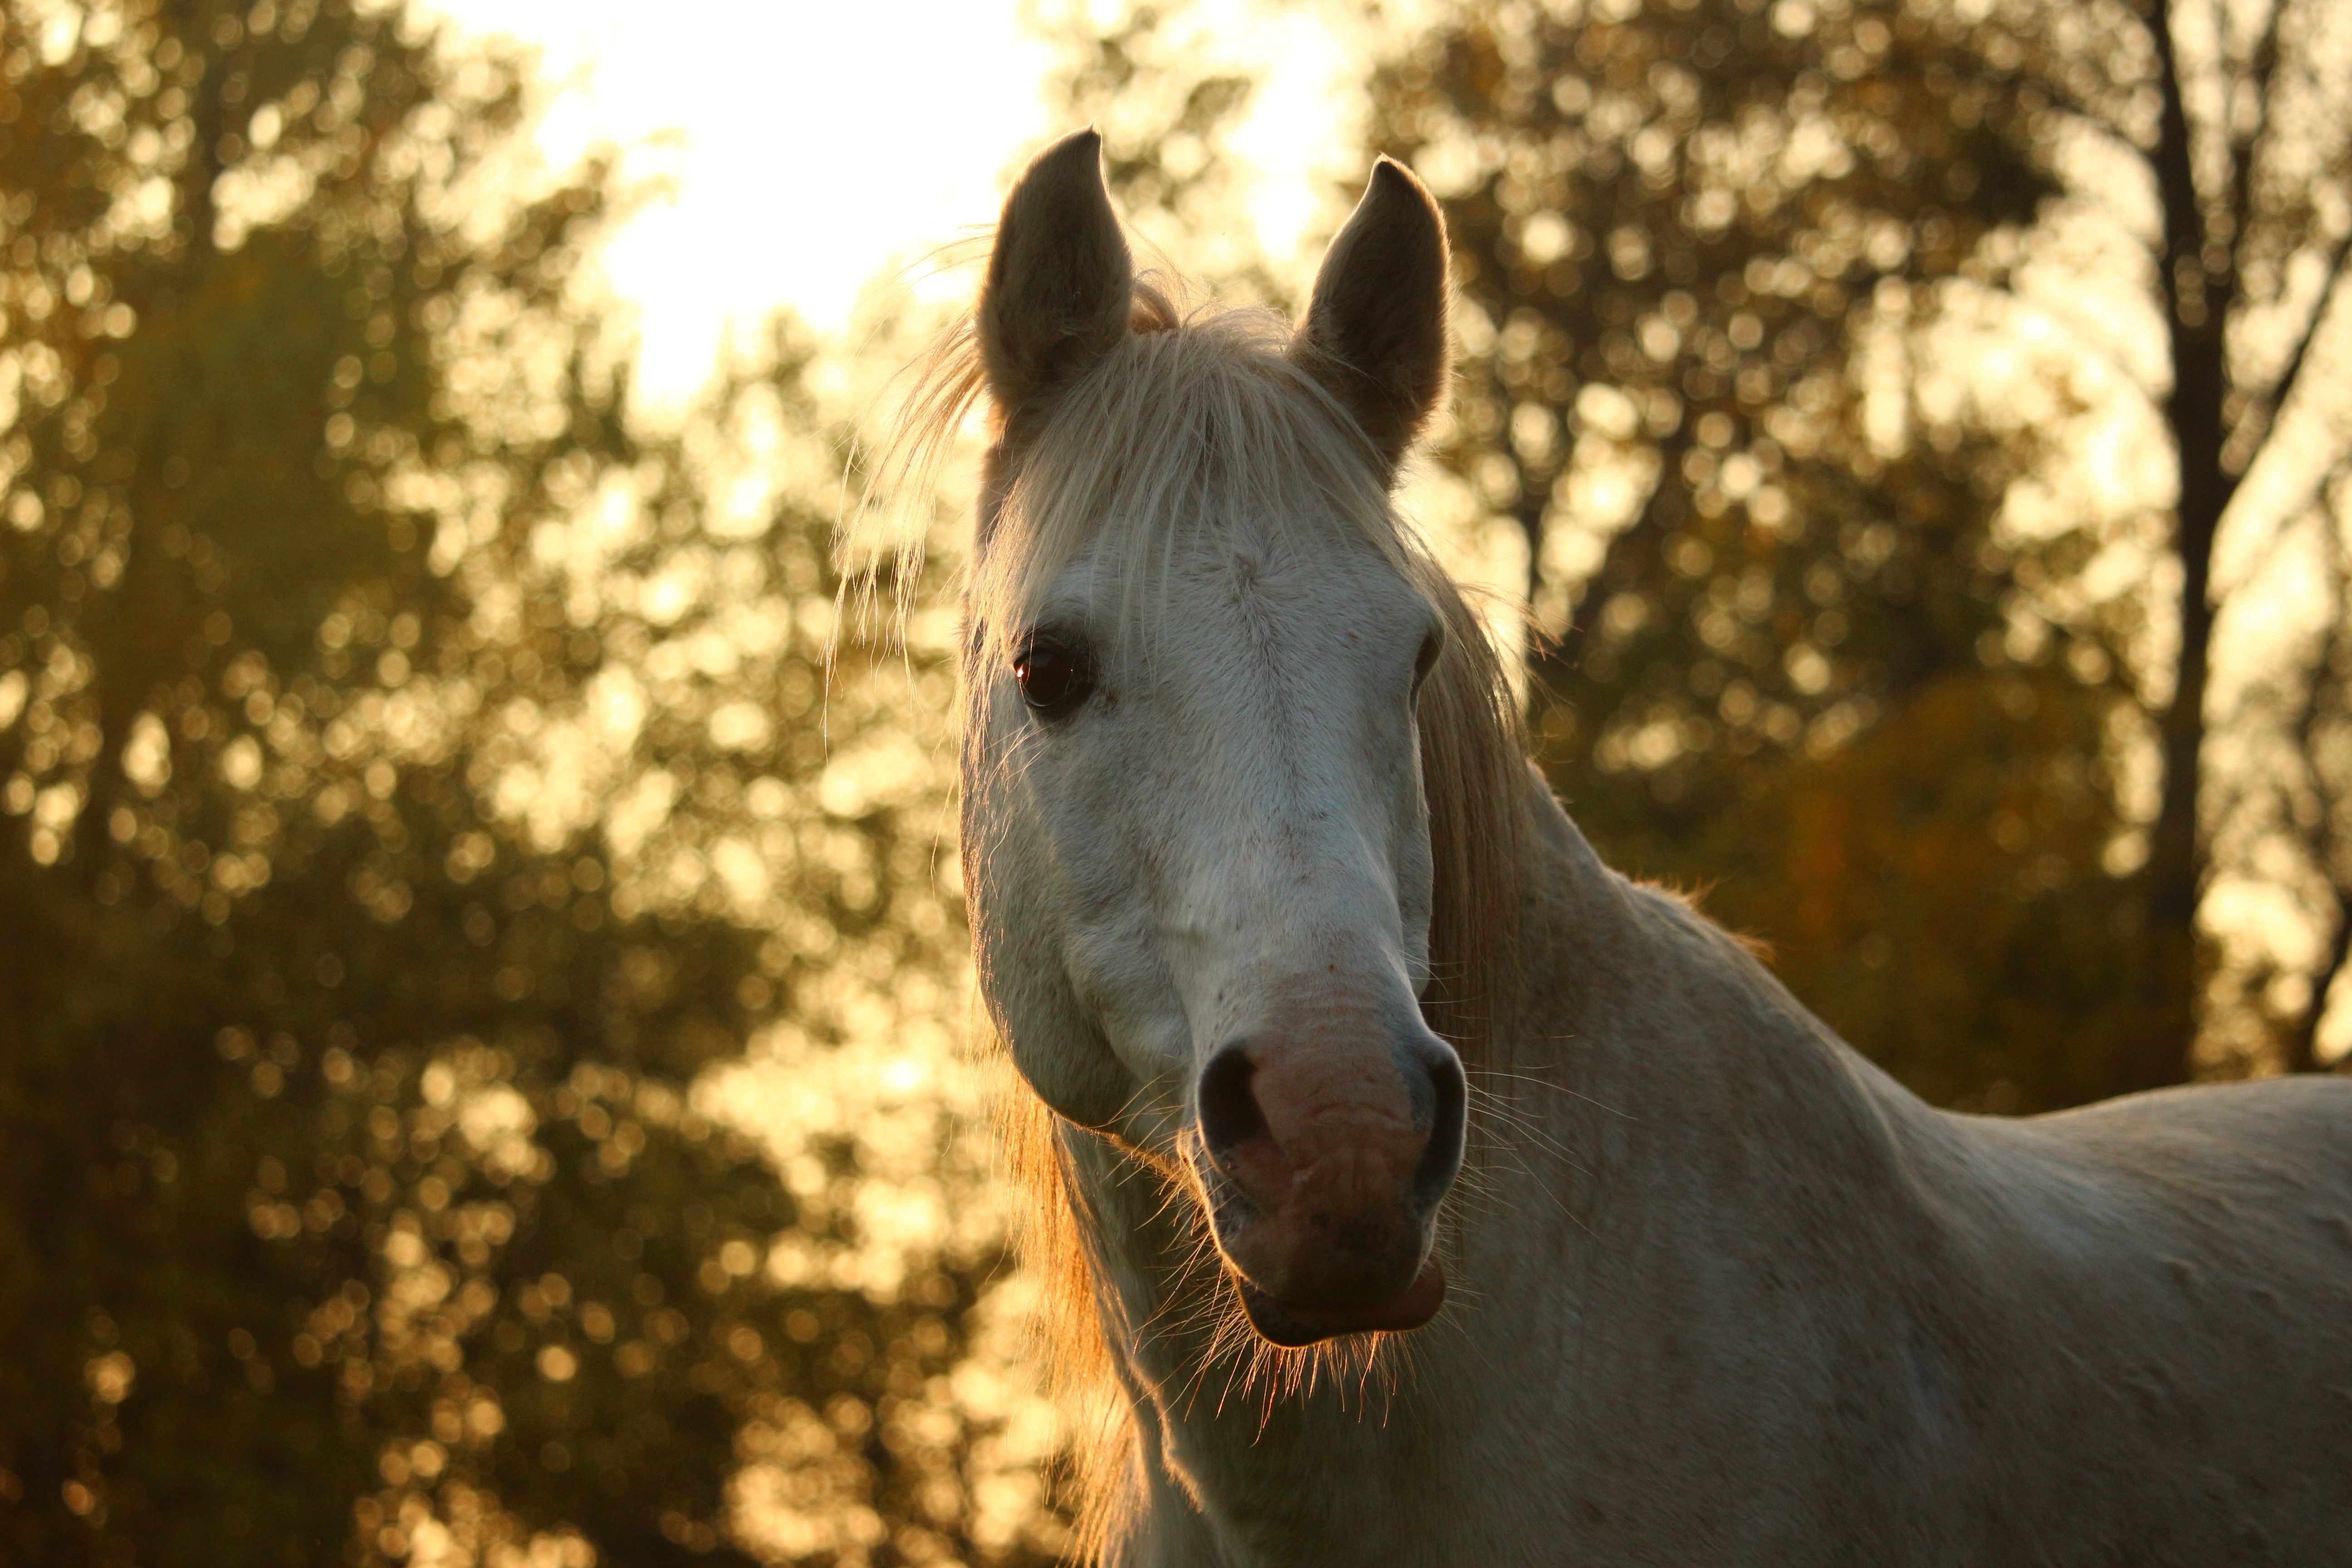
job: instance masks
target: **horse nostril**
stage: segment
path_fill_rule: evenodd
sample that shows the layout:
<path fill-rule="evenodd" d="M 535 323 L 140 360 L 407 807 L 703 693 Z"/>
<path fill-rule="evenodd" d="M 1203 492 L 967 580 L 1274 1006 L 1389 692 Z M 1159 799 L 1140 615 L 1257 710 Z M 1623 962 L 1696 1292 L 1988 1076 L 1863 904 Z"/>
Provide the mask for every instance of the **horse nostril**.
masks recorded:
<path fill-rule="evenodd" d="M 1424 1211 L 1433 1206 L 1444 1194 L 1458 1173 L 1464 1152 L 1466 1115 L 1466 1078 L 1457 1055 L 1442 1042 L 1431 1041 L 1435 1049 L 1416 1053 L 1412 1067 L 1426 1074 L 1427 1091 L 1431 1097 L 1429 1134 L 1414 1173 L 1412 1191 L 1415 1206 Z"/>
<path fill-rule="evenodd" d="M 1227 1152 L 1254 1138 L 1269 1135 L 1269 1130 L 1252 1087 L 1255 1069 L 1244 1043 L 1236 1042 L 1221 1048 L 1203 1069 L 1197 1090 L 1201 1130 L 1211 1156 L 1222 1162 Z"/>

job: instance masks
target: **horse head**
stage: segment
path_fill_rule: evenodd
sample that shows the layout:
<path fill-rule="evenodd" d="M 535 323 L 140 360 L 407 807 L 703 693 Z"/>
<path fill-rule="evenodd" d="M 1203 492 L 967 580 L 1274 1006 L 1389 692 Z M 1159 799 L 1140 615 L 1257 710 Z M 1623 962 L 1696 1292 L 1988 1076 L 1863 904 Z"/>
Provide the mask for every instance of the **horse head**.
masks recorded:
<path fill-rule="evenodd" d="M 1446 254 L 1441 214 L 1412 175 L 1387 160 L 1327 256 L 1300 325 L 1256 312 L 1181 312 L 1134 266 L 1102 183 L 1097 136 L 1072 135 L 1036 159 L 1007 199 L 976 318 L 978 363 L 996 412 L 965 622 L 964 854 L 983 996 L 1021 1073 L 1061 1117 L 1113 1137 L 1190 1193 L 1258 1331 L 1279 1345 L 1425 1323 L 1444 1296 L 1435 1218 L 1463 1159 L 1465 1093 L 1463 1061 L 1424 1017 L 1433 924 L 1451 875 L 1433 848 L 1430 712 L 1496 706 L 1492 655 L 1471 616 L 1390 510 L 1394 471 L 1445 383 Z"/>

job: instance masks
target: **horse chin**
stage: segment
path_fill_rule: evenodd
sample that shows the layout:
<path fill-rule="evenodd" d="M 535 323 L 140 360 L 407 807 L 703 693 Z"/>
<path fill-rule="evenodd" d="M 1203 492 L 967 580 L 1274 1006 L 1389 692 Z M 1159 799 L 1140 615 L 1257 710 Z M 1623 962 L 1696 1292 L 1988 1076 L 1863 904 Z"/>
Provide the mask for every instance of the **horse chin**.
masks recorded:
<path fill-rule="evenodd" d="M 1403 1331 L 1422 1327 L 1436 1314 L 1445 1297 L 1444 1268 L 1433 1256 L 1412 1284 L 1397 1296 L 1375 1302 L 1340 1305 L 1293 1303 L 1271 1296 L 1237 1274 L 1234 1279 L 1245 1311 L 1254 1329 L 1266 1342 L 1284 1348 L 1300 1348 L 1348 1334 Z"/>

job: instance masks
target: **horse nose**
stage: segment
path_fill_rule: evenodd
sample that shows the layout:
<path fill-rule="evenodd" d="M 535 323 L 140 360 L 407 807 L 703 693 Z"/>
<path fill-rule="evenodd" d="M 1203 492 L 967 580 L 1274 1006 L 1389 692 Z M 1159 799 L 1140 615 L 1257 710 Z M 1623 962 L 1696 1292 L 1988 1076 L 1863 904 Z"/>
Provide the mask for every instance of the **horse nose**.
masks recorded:
<path fill-rule="evenodd" d="M 1197 1089 L 1198 1126 L 1209 1159 L 1239 1184 L 1254 1207 L 1279 1206 L 1287 1196 L 1286 1188 L 1301 1179 L 1298 1145 L 1320 1139 L 1277 1136 L 1259 1095 L 1259 1063 L 1249 1040 L 1235 1040 L 1220 1048 L 1203 1069 Z M 1385 1052 L 1391 1058 L 1409 1118 L 1409 1137 L 1419 1140 L 1407 1194 L 1416 1216 L 1425 1215 L 1444 1195 L 1460 1170 L 1465 1142 L 1466 1089 L 1464 1068 L 1453 1049 L 1426 1030 L 1417 1030 Z M 1286 1106 L 1280 1119 L 1303 1133 L 1319 1130 L 1297 1127 L 1301 1121 L 1330 1119 L 1347 1110 L 1346 1079 L 1364 1079 L 1365 1065 L 1350 1063 L 1320 1077 L 1343 1080 L 1313 1086 L 1305 1097 L 1308 1107 Z M 1394 1159 L 1394 1129 L 1381 1153 Z"/>

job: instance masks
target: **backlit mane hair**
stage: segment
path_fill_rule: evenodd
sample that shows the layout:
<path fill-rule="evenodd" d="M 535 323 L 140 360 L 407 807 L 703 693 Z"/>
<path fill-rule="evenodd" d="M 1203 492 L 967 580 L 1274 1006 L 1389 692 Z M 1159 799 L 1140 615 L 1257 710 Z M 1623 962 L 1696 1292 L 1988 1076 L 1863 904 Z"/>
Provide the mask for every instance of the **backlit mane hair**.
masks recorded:
<path fill-rule="evenodd" d="M 1484 620 L 1391 504 L 1385 464 L 1339 402 L 1292 354 L 1293 327 L 1274 312 L 1189 303 L 1163 274 L 1147 273 L 1135 282 L 1129 334 L 1099 363 L 1013 420 L 998 410 L 978 506 L 977 544 L 966 580 L 961 660 L 965 765 L 997 765 L 972 753 L 989 684 L 974 676 L 976 661 L 1007 658 L 1053 580 L 1108 524 L 1124 537 L 1099 564 L 1117 573 L 1131 615 L 1151 615 L 1158 571 L 1179 531 L 1238 524 L 1277 528 L 1302 541 L 1346 528 L 1371 543 L 1442 617 L 1445 644 L 1419 696 L 1417 716 L 1433 870 L 1427 1019 L 1475 1075 L 1492 1060 L 1516 985 L 1517 933 L 1530 784 L 1515 700 Z M 999 1043 L 988 1054 L 1008 1063 L 1002 1101 L 1011 1172 L 1028 1198 L 1020 1250 L 1046 1287 L 1044 1342 L 1056 1385 L 1118 1435 L 1129 1425 L 1124 1401 L 1111 1387 L 1101 1310 L 1068 1171 L 1070 1136 L 1013 1071 Z M 868 494 L 924 508 L 984 384 L 976 331 L 967 321 L 922 358 Z M 1081 1551 L 1102 1545 L 1132 1479 L 1133 1444 L 1089 1438 L 1082 1468 Z M 1272 1370 L 1271 1386 L 1294 1386 L 1326 1361 L 1364 1368 L 1360 1346 L 1276 1352 L 1244 1330 L 1218 1342 L 1238 1350 L 1244 1381 Z"/>

